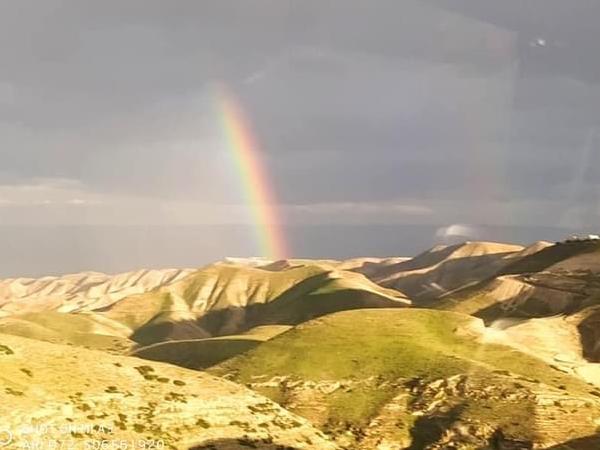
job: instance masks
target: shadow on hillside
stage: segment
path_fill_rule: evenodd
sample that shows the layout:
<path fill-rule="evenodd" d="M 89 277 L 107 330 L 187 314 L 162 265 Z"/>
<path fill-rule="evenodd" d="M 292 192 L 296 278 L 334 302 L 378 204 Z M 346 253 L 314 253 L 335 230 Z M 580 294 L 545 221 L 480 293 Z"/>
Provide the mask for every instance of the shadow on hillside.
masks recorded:
<path fill-rule="evenodd" d="M 520 302 L 518 308 L 506 309 L 506 305 L 510 305 L 515 299 L 521 299 L 521 293 L 505 299 L 498 303 L 497 302 L 473 312 L 472 315 L 482 319 L 487 326 L 500 319 L 526 319 L 550 317 L 559 314 L 571 314 L 576 311 L 576 307 L 572 305 L 567 305 L 563 310 L 557 310 L 554 304 L 534 295 Z"/>
<path fill-rule="evenodd" d="M 399 263 L 390 265 L 377 273 L 377 277 L 386 277 L 399 271 L 416 270 L 423 269 L 439 263 L 443 261 L 455 251 L 460 248 L 463 244 L 456 244 L 444 248 L 435 252 L 429 250 L 414 257 L 406 261 L 399 262 Z"/>
<path fill-rule="evenodd" d="M 572 315 L 592 305 L 585 303 L 590 299 L 584 295 L 574 295 L 566 290 L 566 295 L 572 295 L 572 298 L 562 303 L 548 301 L 548 297 L 543 297 L 543 294 L 535 293 L 529 297 L 524 299 L 522 295 L 518 293 L 511 297 L 505 299 L 500 302 L 495 302 L 488 306 L 475 311 L 472 315 L 482 319 L 488 327 L 492 322 L 501 319 L 522 319 L 543 318 L 561 315 Z M 507 309 L 505 305 L 511 305 L 516 299 L 518 306 Z"/>
<path fill-rule="evenodd" d="M 168 342 L 201 340 L 213 337 L 221 337 L 241 334 L 255 327 L 265 325 L 295 325 L 324 315 L 347 310 L 370 308 L 392 308 L 409 306 L 409 300 L 398 295 L 398 301 L 391 300 L 379 294 L 358 288 L 341 289 L 330 292 L 318 292 L 319 289 L 326 289 L 334 279 L 326 272 L 305 279 L 290 288 L 269 302 L 252 304 L 240 307 L 230 307 L 211 311 L 197 320 L 183 320 L 177 321 L 161 320 L 161 315 L 167 316 L 170 311 L 164 311 L 134 333 L 130 339 L 145 347 Z"/>
<path fill-rule="evenodd" d="M 439 441 L 447 430 L 460 418 L 461 414 L 465 408 L 464 405 L 457 405 L 451 409 L 448 413 L 442 416 L 427 416 L 419 417 L 415 422 L 411 430 L 412 443 L 408 450 L 421 450 Z"/>
<path fill-rule="evenodd" d="M 224 336 L 242 333 L 257 326 L 268 325 L 296 325 L 329 314 L 357 309 L 406 307 L 407 305 L 384 298 L 374 294 L 359 290 L 347 289 L 330 294 L 314 295 L 309 295 L 301 299 L 289 299 L 275 300 L 266 304 L 256 304 L 241 308 L 230 308 L 212 312 L 203 317 L 199 321 L 200 326 L 205 329 L 209 329 L 215 336 Z"/>
<path fill-rule="evenodd" d="M 217 339 L 191 340 L 169 341 L 163 342 L 135 351 L 132 355 L 145 359 L 168 363 L 195 370 L 202 370 L 218 364 L 239 354 L 244 353 L 259 345 L 262 342 L 258 340 L 236 338 L 234 339 L 221 338 Z"/>
<path fill-rule="evenodd" d="M 582 438 L 576 439 L 562 443 L 552 447 L 551 447 L 546 450 L 596 450 L 600 449 L 600 434 L 595 435 Z"/>
<path fill-rule="evenodd" d="M 600 308 L 596 308 L 578 325 L 578 329 L 580 336 L 584 358 L 591 362 L 596 363 L 600 362 Z"/>
<path fill-rule="evenodd" d="M 436 277 L 432 278 L 432 273 L 415 273 L 403 276 L 391 282 L 396 287 L 414 301 L 418 306 L 425 306 L 428 302 L 470 285 L 492 279 L 503 267 L 502 258 L 512 253 L 497 253 L 474 256 L 468 256 L 452 259 L 441 263 L 435 270 Z M 415 270 L 407 267 L 398 267 L 395 273 L 386 269 L 390 276 L 399 271 Z M 382 282 L 386 277 L 379 274 L 371 279 L 375 282 Z"/>
<path fill-rule="evenodd" d="M 197 320 L 182 320 L 175 322 L 167 321 L 147 324 L 137 330 L 131 335 L 130 339 L 143 346 L 147 346 L 161 342 L 186 340 L 193 339 L 206 339 L 212 337 L 210 333 L 198 326 Z"/>
<path fill-rule="evenodd" d="M 236 307 L 213 311 L 199 319 L 198 324 L 202 329 L 206 330 L 214 336 L 222 336 L 242 333 L 257 326 L 266 325 L 295 325 L 325 315 L 341 311 L 369 308 L 386 308 L 407 307 L 406 303 L 390 300 L 380 295 L 359 289 L 345 289 L 332 292 L 315 294 L 315 291 L 331 281 L 329 273 L 324 273 L 306 279 L 292 287 L 276 298 L 269 302 L 252 304 L 245 307 Z"/>
<path fill-rule="evenodd" d="M 259 441 L 248 439 L 241 438 L 237 439 L 221 439 L 212 441 L 208 441 L 196 446 L 190 447 L 187 450 L 246 450 L 250 449 L 267 450 L 301 450 L 297 447 L 292 447 L 270 442 Z"/>
<path fill-rule="evenodd" d="M 505 267 L 499 275 L 505 275 L 529 273 L 542 271 L 549 267 L 566 259 L 577 255 L 597 251 L 600 247 L 599 243 L 592 241 L 586 241 L 582 242 L 560 243 L 556 245 L 545 248 L 533 254 L 527 256 Z"/>
<path fill-rule="evenodd" d="M 411 446 L 407 450 L 422 450 L 443 441 L 446 434 L 453 429 L 452 433 L 456 433 L 460 441 L 461 435 L 461 427 L 464 434 L 464 423 L 461 423 L 464 418 L 464 412 L 468 407 L 466 403 L 462 403 L 456 405 L 446 413 L 438 415 L 428 416 L 421 416 L 415 422 L 410 432 L 412 440 Z M 526 440 L 516 440 L 505 435 L 501 429 L 497 429 L 495 433 L 489 438 L 481 437 L 478 448 L 482 448 L 510 450 L 531 450 L 533 447 L 533 442 Z M 535 429 L 535 420 L 533 416 L 524 422 L 519 425 L 525 429 Z M 471 438 L 477 440 L 476 436 L 472 434 Z M 583 450 L 587 450 L 587 447 L 579 447 Z M 453 446 L 447 448 L 456 448 Z"/>

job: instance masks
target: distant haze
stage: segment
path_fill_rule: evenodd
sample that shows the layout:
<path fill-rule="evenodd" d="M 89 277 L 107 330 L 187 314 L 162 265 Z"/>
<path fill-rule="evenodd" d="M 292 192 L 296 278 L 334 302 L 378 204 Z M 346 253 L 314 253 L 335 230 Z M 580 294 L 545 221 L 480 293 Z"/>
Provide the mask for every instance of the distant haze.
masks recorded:
<path fill-rule="evenodd" d="M 245 226 L 214 226 L 146 227 L 134 226 L 112 227 L 74 227 L 0 227 L 0 246 L 4 250 L 0 262 L 0 278 L 24 276 L 36 277 L 45 275 L 70 273 L 89 270 L 111 273 L 147 268 L 194 268 L 231 256 L 254 256 L 252 228 Z M 412 256 L 436 244 L 465 240 L 470 237 L 439 237 L 440 228 L 430 225 L 420 226 L 348 225 L 308 226 L 286 227 L 285 232 L 289 235 L 297 257 L 342 259 L 359 256 Z M 546 227 L 478 227 L 470 240 L 491 240 L 527 244 L 539 239 L 554 241 L 568 237 L 574 230 Z"/>

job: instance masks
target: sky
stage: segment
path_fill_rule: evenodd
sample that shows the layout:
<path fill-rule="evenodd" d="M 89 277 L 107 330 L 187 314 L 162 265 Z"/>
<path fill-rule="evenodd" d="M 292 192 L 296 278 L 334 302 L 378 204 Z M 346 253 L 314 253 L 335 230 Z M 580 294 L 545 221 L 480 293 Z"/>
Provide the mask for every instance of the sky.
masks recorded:
<path fill-rule="evenodd" d="M 201 261 L 218 256 L 221 241 L 236 255 L 257 251 L 250 245 L 231 245 L 230 226 L 254 226 L 219 121 L 216 86 L 226 85 L 243 108 L 254 133 L 286 227 L 360 227 L 365 230 L 391 226 L 408 227 L 422 225 L 435 230 L 453 225 L 518 227 L 565 227 L 594 230 L 600 229 L 600 130 L 600 61 L 597 57 L 599 3 L 594 0 L 508 0 L 503 2 L 478 0 L 244 0 L 0 1 L 0 224 L 8 230 L 0 240 L 0 247 L 18 248 L 14 240 L 32 239 L 21 228 L 45 227 L 44 235 L 69 243 L 69 227 L 206 227 L 201 238 L 216 246 L 209 255 L 195 255 Z M 49 263 L 39 270 L 79 269 L 82 248 L 78 243 L 74 249 L 44 254 Z M 303 238 L 300 254 L 314 255 L 323 243 Z M 110 233 L 101 240 L 118 258 L 127 258 L 122 242 L 112 250 Z M 26 268 L 36 256 L 34 244 L 31 251 L 20 255 L 19 268 Z M 340 249 L 353 243 L 340 241 Z"/>

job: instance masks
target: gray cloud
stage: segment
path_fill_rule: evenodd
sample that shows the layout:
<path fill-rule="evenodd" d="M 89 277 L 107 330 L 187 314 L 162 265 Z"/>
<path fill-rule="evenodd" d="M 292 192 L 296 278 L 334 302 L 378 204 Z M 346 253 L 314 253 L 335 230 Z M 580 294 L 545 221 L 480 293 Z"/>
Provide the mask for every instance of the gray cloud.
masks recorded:
<path fill-rule="evenodd" d="M 241 216 L 226 206 L 243 204 L 243 193 L 219 128 L 213 82 L 225 81 L 240 99 L 260 141 L 281 202 L 296 221 L 298 205 L 314 205 L 324 223 L 323 205 L 330 205 L 336 220 L 359 220 L 343 208 L 343 204 L 410 205 L 434 211 L 426 220 L 442 223 L 504 220 L 491 206 L 512 201 L 536 208 L 517 207 L 516 223 L 533 224 L 553 217 L 553 211 L 598 202 L 599 171 L 580 167 L 595 164 L 585 153 L 586 137 L 597 125 L 600 91 L 596 83 L 600 65 L 589 51 L 599 35 L 588 23 L 596 7 L 588 2 L 567 12 L 560 1 L 499 7 L 493 2 L 425 2 L 406 0 L 324 2 L 256 1 L 47 1 L 0 2 L 0 52 L 3 68 L 0 78 L 0 182 L 13 196 L 42 179 L 69 179 L 78 184 L 60 200 L 87 199 L 88 220 L 157 221 L 161 223 L 203 221 L 210 208 L 197 214 L 182 214 L 183 205 L 214 205 L 214 220 L 231 221 Z M 21 221 L 37 222 L 49 209 L 31 202 Z M 156 209 L 159 220 L 128 206 L 108 215 L 105 205 L 128 205 L 142 203 L 144 211 Z M 361 209 L 360 220 L 383 222 L 379 208 Z M 66 204 L 61 221 L 78 220 L 72 204 Z M 587 153 L 597 153 L 597 141 Z"/>

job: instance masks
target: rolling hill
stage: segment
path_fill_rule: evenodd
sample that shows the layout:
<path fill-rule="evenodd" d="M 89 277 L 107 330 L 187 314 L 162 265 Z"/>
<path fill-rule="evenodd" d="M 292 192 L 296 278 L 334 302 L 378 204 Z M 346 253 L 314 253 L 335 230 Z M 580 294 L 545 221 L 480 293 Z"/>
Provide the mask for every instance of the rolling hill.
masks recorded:
<path fill-rule="evenodd" d="M 111 276 L 96 273 L 0 281 L 0 397 L 0 414 L 6 414 L 13 429 L 32 416 L 46 424 L 53 416 L 63 423 L 109 421 L 118 439 L 165 439 L 173 448 L 186 450 L 263 448 L 282 449 L 337 448 L 349 450 L 599 449 L 600 441 L 600 245 L 594 242 L 536 243 L 528 247 L 486 242 L 468 242 L 456 245 L 435 247 L 413 258 L 355 258 L 347 261 L 294 259 L 275 261 L 252 258 L 227 259 L 195 270 L 140 271 Z"/>
<path fill-rule="evenodd" d="M 192 269 L 167 269 L 163 270 L 142 270 L 112 275 L 95 272 L 85 272 L 60 276 L 50 276 L 39 278 L 13 278 L 0 280 L 0 317 L 18 313 L 24 313 L 54 310 L 61 312 L 89 311 L 107 306 L 129 296 L 149 291 L 161 286 L 176 282 L 191 273 Z"/>
<path fill-rule="evenodd" d="M 537 243 L 527 248 L 517 245 L 503 244 L 491 242 L 466 242 L 461 244 L 446 246 L 437 246 L 409 260 L 393 264 L 372 265 L 368 267 L 354 269 L 365 274 L 373 281 L 380 285 L 402 291 L 417 304 L 426 304 L 430 301 L 479 282 L 495 274 L 506 266 L 542 248 L 546 243 Z"/>
<path fill-rule="evenodd" d="M 78 309 L 72 310 L 72 296 L 65 296 L 62 305 L 59 297 L 47 297 L 46 310 L 42 301 L 36 301 L 35 312 L 29 312 L 30 308 L 24 306 L 16 312 L 0 317 L 0 332 L 34 338 L 51 342 L 85 346 L 124 354 L 139 346 L 146 346 L 164 341 L 183 340 L 188 341 L 220 336 L 240 334 L 260 325 L 293 325 L 318 316 L 340 310 L 367 307 L 402 307 L 410 305 L 410 301 L 400 292 L 380 287 L 360 274 L 313 265 L 303 265 L 277 271 L 267 270 L 246 265 L 222 264 L 208 266 L 190 273 L 180 274 L 169 282 L 139 294 L 99 303 L 96 294 L 86 298 L 81 292 Z M 10 304 L 21 303 L 26 304 L 29 300 L 20 298 Z"/>
<path fill-rule="evenodd" d="M 290 410 L 309 419 L 324 430 L 342 446 L 360 449 L 387 448 L 426 449 L 459 448 L 529 448 L 533 445 L 550 446 L 572 439 L 593 436 L 600 418 L 600 391 L 530 356 L 491 341 L 482 321 L 463 314 L 420 309 L 387 310 L 382 309 L 340 312 L 305 323 L 213 368 L 210 372 L 243 384 L 273 399 Z"/>
<path fill-rule="evenodd" d="M 7 431 L 13 435 L 6 448 L 59 448 L 111 448 L 125 444 L 132 448 L 160 448 L 181 450 L 246 448 L 254 446 L 266 449 L 336 449 L 333 444 L 305 420 L 289 413 L 271 401 L 242 387 L 207 374 L 134 358 L 114 356 L 101 352 L 73 348 L 0 334 L 0 409 L 2 442 L 6 442 Z"/>
<path fill-rule="evenodd" d="M 545 359 L 567 371 L 580 375 L 586 380 L 600 385 L 600 368 L 596 363 L 600 362 L 600 335 L 597 330 L 600 304 L 600 243 L 582 241 L 565 243 L 550 246 L 506 266 L 495 276 L 446 297 L 437 303 L 438 308 L 470 314 L 481 318 L 499 330 L 497 334 L 506 343 Z"/>
<path fill-rule="evenodd" d="M 146 359 L 171 363 L 179 366 L 198 370 L 205 369 L 220 363 L 234 356 L 245 352 L 278 335 L 292 328 L 291 326 L 281 325 L 269 325 L 265 326 L 259 326 L 239 335 L 229 335 L 220 337 L 200 339 L 169 341 L 161 342 L 133 350 L 132 355 Z"/>

